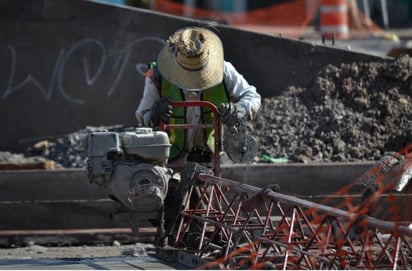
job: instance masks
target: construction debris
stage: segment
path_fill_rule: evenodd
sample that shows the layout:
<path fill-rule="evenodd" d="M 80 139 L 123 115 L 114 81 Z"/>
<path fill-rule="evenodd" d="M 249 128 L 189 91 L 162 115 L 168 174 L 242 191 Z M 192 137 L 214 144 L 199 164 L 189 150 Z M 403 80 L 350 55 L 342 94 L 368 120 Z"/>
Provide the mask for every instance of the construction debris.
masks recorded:
<path fill-rule="evenodd" d="M 318 74 L 306 88 L 291 86 L 281 96 L 264 99 L 261 114 L 253 123 L 253 131 L 258 141 L 260 157 L 264 153 L 270 157 L 287 159 L 294 162 L 347 162 L 378 161 L 386 153 L 396 152 L 412 142 L 412 91 L 411 87 L 412 79 L 412 63 L 408 55 L 385 62 L 363 62 L 343 63 L 339 66 L 328 65 L 322 70 Z"/>
<path fill-rule="evenodd" d="M 120 125 L 116 125 L 112 126 L 104 126 L 98 127 L 88 126 L 83 129 L 64 136 L 57 137 L 53 140 L 45 140 L 38 142 L 32 147 L 28 148 L 25 153 L 25 157 L 40 156 L 56 162 L 56 167 L 61 168 L 82 168 L 86 166 L 85 147 L 85 140 L 88 133 L 93 132 L 107 130 L 125 130 L 126 128 Z"/>
<path fill-rule="evenodd" d="M 49 170 L 51 169 L 55 169 L 55 162 L 51 161 L 39 156 L 26 157 L 22 154 L 15 154 L 8 152 L 0 152 L 0 170 L 7 170 L 30 169 L 45 169 Z"/>

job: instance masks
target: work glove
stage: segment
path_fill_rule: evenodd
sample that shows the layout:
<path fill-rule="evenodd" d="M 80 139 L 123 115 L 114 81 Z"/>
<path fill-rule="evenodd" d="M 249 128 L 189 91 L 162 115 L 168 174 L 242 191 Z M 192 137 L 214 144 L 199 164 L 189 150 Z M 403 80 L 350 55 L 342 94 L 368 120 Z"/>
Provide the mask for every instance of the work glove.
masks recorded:
<path fill-rule="evenodd" d="M 230 127 L 237 127 L 246 117 L 246 111 L 244 107 L 240 105 L 234 103 L 228 102 L 230 103 L 225 103 L 221 104 L 220 109 L 221 119 L 223 123 L 224 124 Z"/>
<path fill-rule="evenodd" d="M 157 126 L 161 120 L 162 122 L 168 123 L 171 117 L 173 112 L 170 98 L 166 97 L 162 97 L 154 103 L 151 109 L 151 121 L 154 126 Z"/>

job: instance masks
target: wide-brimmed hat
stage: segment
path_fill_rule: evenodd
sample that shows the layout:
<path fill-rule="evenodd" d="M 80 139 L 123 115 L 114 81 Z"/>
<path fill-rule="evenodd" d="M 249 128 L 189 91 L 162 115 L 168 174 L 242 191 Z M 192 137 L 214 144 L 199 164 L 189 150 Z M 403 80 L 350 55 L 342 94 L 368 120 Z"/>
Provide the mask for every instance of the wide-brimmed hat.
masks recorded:
<path fill-rule="evenodd" d="M 179 30 L 170 37 L 160 52 L 157 61 L 159 70 L 162 77 L 171 83 L 183 89 L 195 91 L 203 90 L 215 86 L 223 81 L 223 72 L 224 60 L 222 43 L 219 37 L 214 33 L 208 29 L 196 27 L 188 27 Z"/>

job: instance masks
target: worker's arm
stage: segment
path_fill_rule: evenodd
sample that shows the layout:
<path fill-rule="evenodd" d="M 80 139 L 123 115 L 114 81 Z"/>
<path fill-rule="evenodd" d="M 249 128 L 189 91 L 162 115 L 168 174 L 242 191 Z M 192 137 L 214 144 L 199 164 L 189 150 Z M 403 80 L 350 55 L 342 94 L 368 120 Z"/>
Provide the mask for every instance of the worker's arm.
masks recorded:
<path fill-rule="evenodd" d="M 143 96 L 137 109 L 135 113 L 135 115 L 138 121 L 140 126 L 144 126 L 146 127 L 150 126 L 151 113 L 151 109 L 153 105 L 160 97 L 159 98 L 159 93 L 155 85 L 152 80 L 148 77 L 145 77 L 145 83 L 144 87 Z"/>
<path fill-rule="evenodd" d="M 261 97 L 254 86 L 249 84 L 246 80 L 235 68 L 230 62 L 225 61 L 224 70 L 224 81 L 230 96 L 231 102 L 235 103 L 242 106 L 245 110 L 248 118 L 253 119 L 260 109 L 261 105 Z"/>

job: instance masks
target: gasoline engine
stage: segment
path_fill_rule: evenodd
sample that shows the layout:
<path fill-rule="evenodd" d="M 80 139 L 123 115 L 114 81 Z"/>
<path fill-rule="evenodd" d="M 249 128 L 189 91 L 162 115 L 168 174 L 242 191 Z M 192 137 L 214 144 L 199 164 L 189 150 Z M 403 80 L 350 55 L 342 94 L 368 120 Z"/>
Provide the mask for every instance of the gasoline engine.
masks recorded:
<path fill-rule="evenodd" d="M 169 156 L 170 144 L 168 136 L 166 132 L 158 131 L 154 131 L 150 128 L 137 128 L 133 131 L 116 132 L 106 131 L 93 132 L 87 135 L 86 146 L 86 150 L 88 159 L 87 164 L 87 171 L 90 182 L 95 183 L 108 189 L 111 198 L 120 203 L 120 205 L 129 216 L 131 222 L 132 230 L 136 231 L 140 224 L 152 219 L 157 222 L 162 219 L 163 213 L 164 201 L 168 192 L 168 184 L 174 172 L 166 167 Z"/>
<path fill-rule="evenodd" d="M 168 161 L 171 144 L 167 132 L 163 131 L 155 131 L 149 127 L 141 127 L 128 131 L 114 131 L 104 130 L 89 133 L 86 140 L 87 170 L 89 181 L 104 187 L 108 190 L 109 196 L 118 203 L 118 212 L 127 214 L 132 230 L 137 234 L 141 225 L 151 225 L 157 227 L 157 236 L 158 245 L 162 247 L 167 238 L 172 232 L 174 225 L 187 193 L 191 185 L 196 185 L 198 173 L 213 174 L 209 166 L 201 165 L 195 162 L 186 162 L 183 169 L 169 168 Z M 255 139 L 246 132 L 246 120 L 233 127 L 220 127 L 223 131 L 223 148 L 219 147 L 219 154 L 225 152 L 234 163 L 250 163 L 257 154 L 257 144 Z"/>

